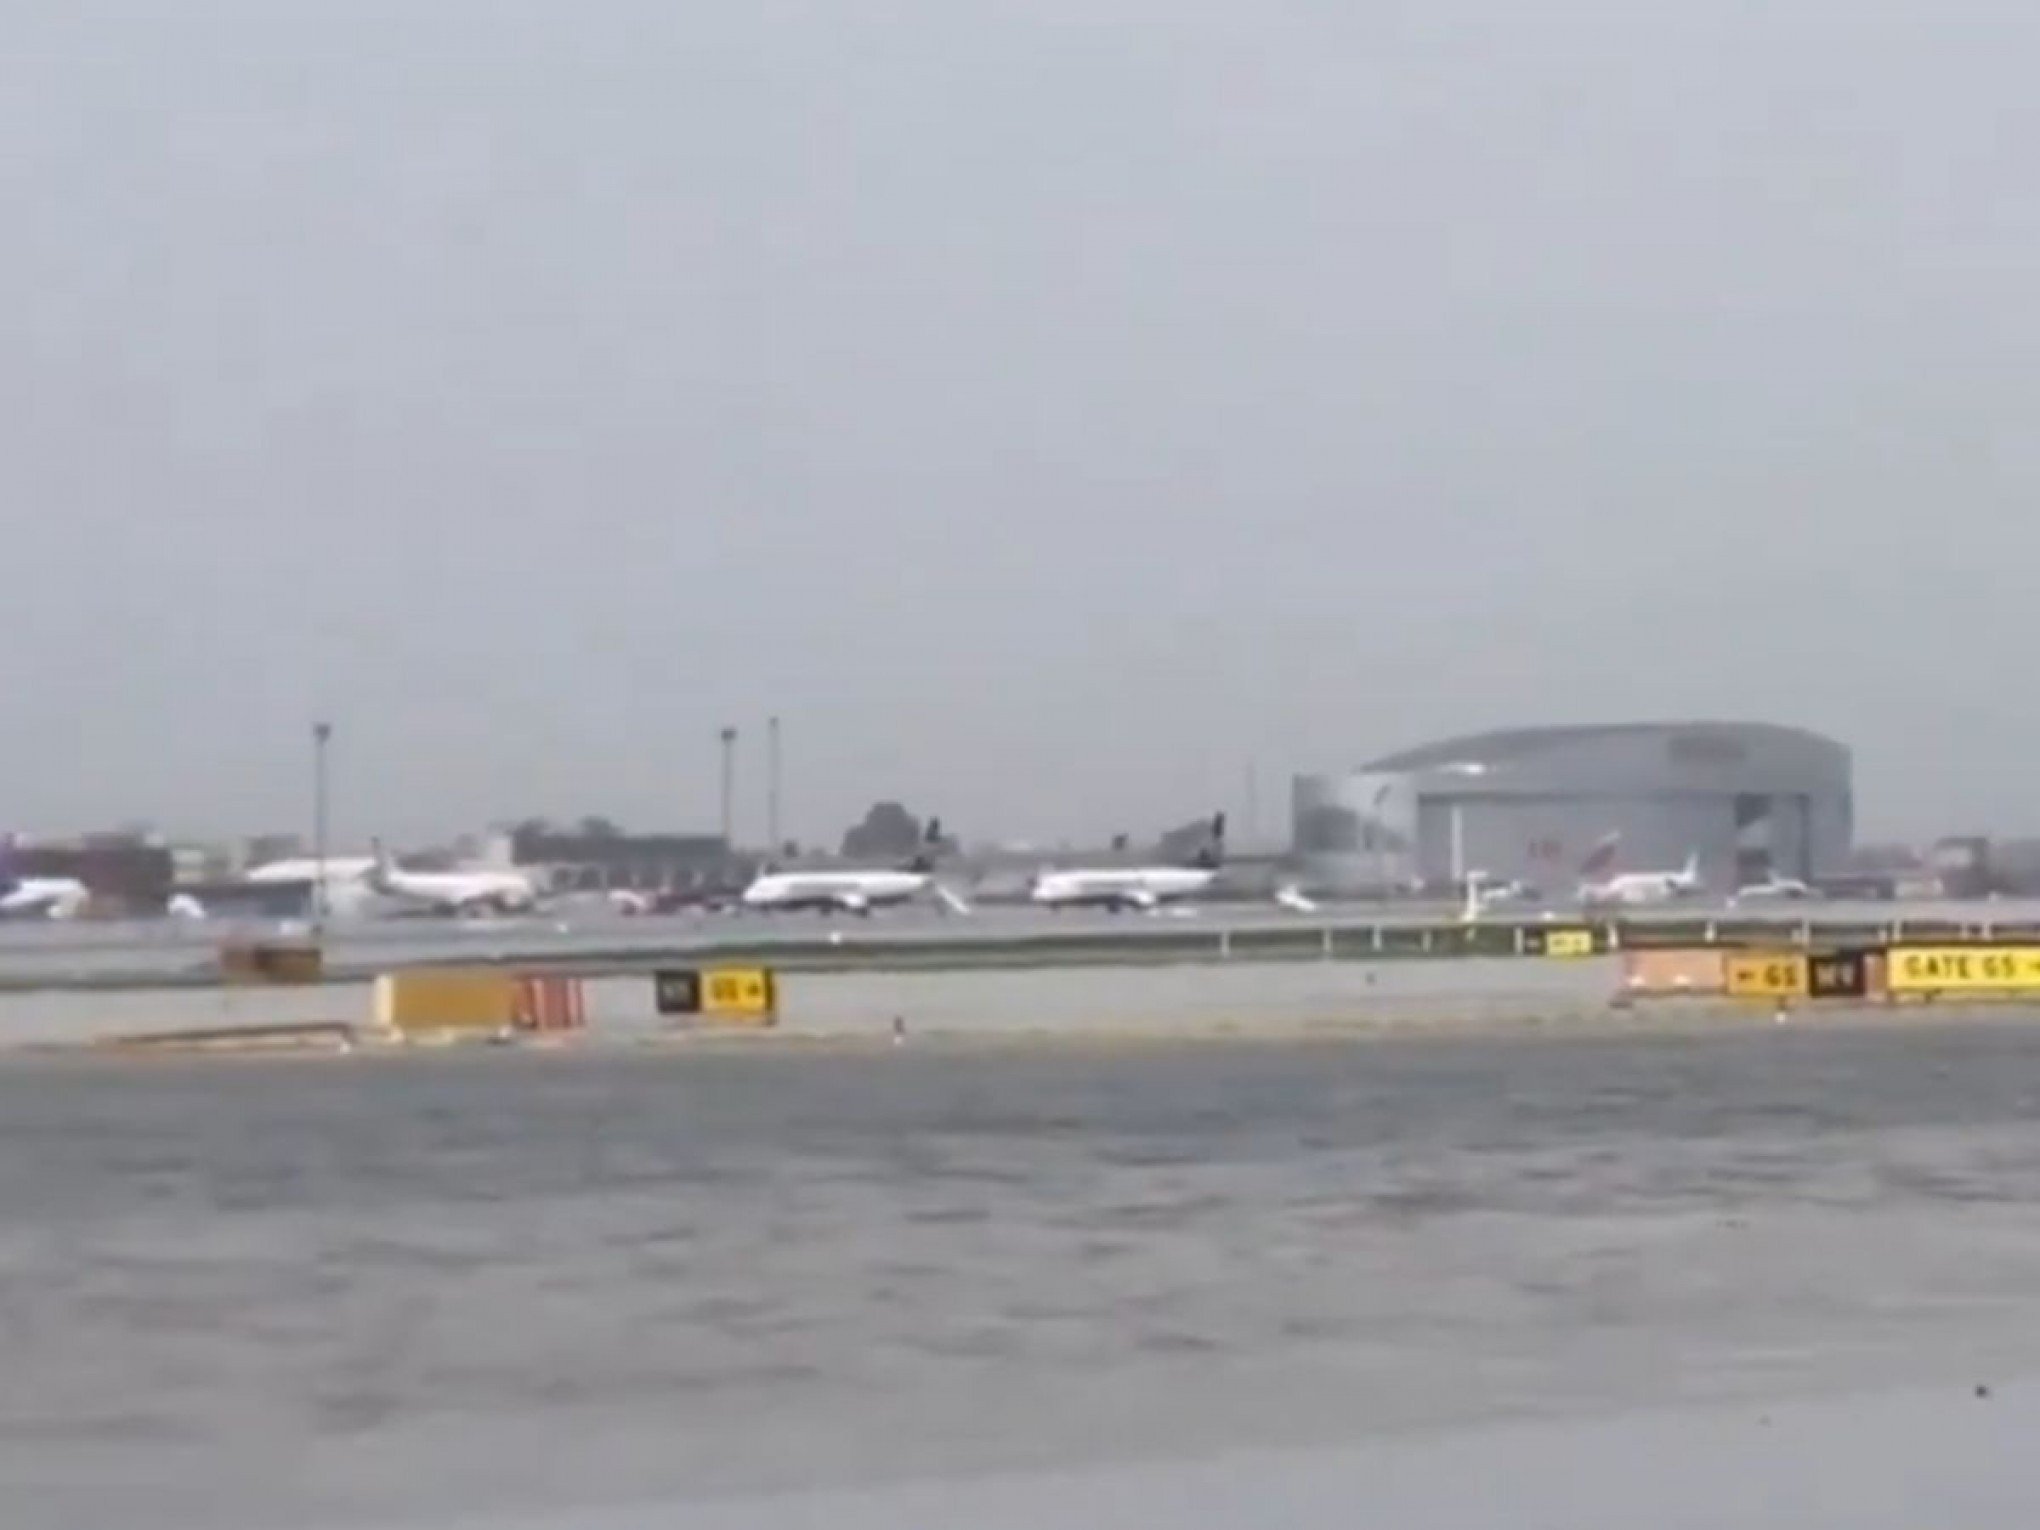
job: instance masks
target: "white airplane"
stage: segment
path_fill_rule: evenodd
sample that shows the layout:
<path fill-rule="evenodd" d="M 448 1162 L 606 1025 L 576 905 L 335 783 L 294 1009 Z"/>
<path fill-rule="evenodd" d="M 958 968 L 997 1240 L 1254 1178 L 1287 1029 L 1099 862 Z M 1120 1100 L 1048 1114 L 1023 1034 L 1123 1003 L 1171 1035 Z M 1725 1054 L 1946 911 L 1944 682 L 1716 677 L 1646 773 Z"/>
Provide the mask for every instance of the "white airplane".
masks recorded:
<path fill-rule="evenodd" d="M 0 871 L 0 917 L 38 917 L 63 920 L 76 917 L 90 900 L 89 890 L 81 880 L 67 877 L 21 877 Z"/>
<path fill-rule="evenodd" d="M 1223 860 L 1226 817 L 1222 811 L 1211 820 L 1207 842 L 1187 863 L 1181 865 L 1061 870 L 1045 869 L 1036 874 L 1027 893 L 1030 902 L 1047 908 L 1100 907 L 1116 911 L 1153 912 L 1171 902 L 1189 898 L 1207 890 L 1217 877 Z"/>
<path fill-rule="evenodd" d="M 537 888 L 529 877 L 515 870 L 482 868 L 439 872 L 414 872 L 401 869 L 378 840 L 373 843 L 373 859 L 364 881 L 374 893 L 435 912 L 448 914 L 517 913 L 532 911 L 541 899 Z"/>
<path fill-rule="evenodd" d="M 16 838 L 12 835 L 0 836 L 0 917 L 70 919 L 80 914 L 90 900 L 90 892 L 83 882 L 74 877 L 22 876 L 15 869 Z"/>
<path fill-rule="evenodd" d="M 331 856 L 322 861 L 311 857 L 296 857 L 270 862 L 248 869 L 242 876 L 242 881 L 255 884 L 313 883 L 323 876 L 328 885 L 364 881 L 377 864 L 373 856 Z"/>
<path fill-rule="evenodd" d="M 742 910 L 764 912 L 822 911 L 868 915 L 875 909 L 902 904 L 924 896 L 932 896 L 951 912 L 965 914 L 972 912 L 968 902 L 934 877 L 935 854 L 941 840 L 940 819 L 931 819 L 925 829 L 923 848 L 904 867 L 860 870 L 781 871 L 767 867 L 742 890 L 737 903 Z"/>
<path fill-rule="evenodd" d="M 1739 888 L 1731 898 L 1731 904 L 1749 901 L 1802 900 L 1814 897 L 1814 890 L 1806 881 L 1796 878 L 1778 876 L 1774 874 L 1766 880 Z"/>
<path fill-rule="evenodd" d="M 1697 895 L 1705 890 L 1699 874 L 1698 852 L 1692 852 L 1680 869 L 1618 873 L 1601 880 L 1583 883 L 1578 892 L 1581 904 L 1611 904 L 1634 905 L 1663 903 Z"/>

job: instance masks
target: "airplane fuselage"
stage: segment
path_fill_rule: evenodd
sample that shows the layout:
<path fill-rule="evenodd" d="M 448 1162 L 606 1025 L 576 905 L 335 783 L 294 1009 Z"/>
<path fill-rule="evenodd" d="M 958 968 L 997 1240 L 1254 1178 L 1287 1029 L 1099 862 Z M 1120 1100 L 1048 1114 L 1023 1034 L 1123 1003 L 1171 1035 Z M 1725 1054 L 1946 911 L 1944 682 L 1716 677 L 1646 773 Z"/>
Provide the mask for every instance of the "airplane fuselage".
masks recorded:
<path fill-rule="evenodd" d="M 1591 904 L 1644 905 L 1669 902 L 1697 895 L 1700 889 L 1697 883 L 1680 873 L 1629 873 L 1582 889 L 1580 902 Z"/>
<path fill-rule="evenodd" d="M 41 917 L 61 919 L 75 916 L 89 900 L 89 889 L 78 879 L 59 877 L 28 877 L 5 884 L 0 893 L 0 917 Z"/>
<path fill-rule="evenodd" d="M 740 894 L 739 905 L 748 910 L 779 912 L 809 911 L 867 913 L 873 909 L 907 902 L 932 890 L 932 877 L 928 873 L 899 870 L 770 872 L 757 876 Z"/>
<path fill-rule="evenodd" d="M 493 911 L 506 913 L 528 911 L 538 902 L 535 886 L 523 876 L 507 872 L 412 872 L 392 870 L 369 874 L 368 885 L 373 892 L 438 912 L 453 913 Z"/>
<path fill-rule="evenodd" d="M 1028 893 L 1030 901 L 1045 908 L 1096 907 L 1146 911 L 1167 902 L 1195 896 L 1209 888 L 1216 876 L 1214 869 L 1195 867 L 1138 867 L 1044 872 L 1036 878 Z"/>

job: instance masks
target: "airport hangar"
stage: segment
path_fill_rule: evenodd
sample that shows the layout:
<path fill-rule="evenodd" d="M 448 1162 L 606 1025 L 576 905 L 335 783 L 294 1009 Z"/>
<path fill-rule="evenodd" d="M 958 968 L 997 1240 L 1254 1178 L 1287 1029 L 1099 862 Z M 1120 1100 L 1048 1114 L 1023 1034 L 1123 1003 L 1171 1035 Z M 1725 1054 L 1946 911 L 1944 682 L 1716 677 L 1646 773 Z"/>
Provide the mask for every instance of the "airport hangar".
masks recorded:
<path fill-rule="evenodd" d="M 1676 868 L 1694 853 L 1707 888 L 1724 892 L 1774 876 L 1812 880 L 1843 871 L 1853 836 L 1851 757 L 1847 747 L 1811 732 L 1772 724 L 1700 721 L 1511 729 L 1454 738 L 1381 758 L 1350 773 L 1299 776 L 1293 783 L 1293 851 L 1307 884 L 1326 891 L 1361 892 L 1399 886 L 1453 887 L 1474 871 L 1495 882 L 1519 881 L 1552 896 L 1569 895 L 1582 880 L 1581 864 L 1610 835 L 1620 835 L 1610 872 Z"/>

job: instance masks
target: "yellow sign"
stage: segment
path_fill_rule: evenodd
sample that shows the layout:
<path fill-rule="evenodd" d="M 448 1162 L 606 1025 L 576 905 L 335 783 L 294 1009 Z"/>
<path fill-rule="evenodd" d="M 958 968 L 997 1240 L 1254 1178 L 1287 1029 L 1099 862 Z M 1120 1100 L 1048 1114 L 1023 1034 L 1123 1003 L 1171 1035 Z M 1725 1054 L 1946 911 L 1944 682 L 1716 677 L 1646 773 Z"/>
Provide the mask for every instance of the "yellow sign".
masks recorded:
<path fill-rule="evenodd" d="M 516 980 L 511 973 L 495 968 L 415 968 L 381 974 L 375 981 L 372 1003 L 378 1025 L 402 1035 L 494 1032 L 509 1029 L 515 1022 Z"/>
<path fill-rule="evenodd" d="M 1996 947 L 1903 947 L 1893 947 L 1888 954 L 1887 985 L 1893 993 L 1965 991 L 2017 991 L 2040 990 L 2040 946 Z"/>
<path fill-rule="evenodd" d="M 1724 960 L 1725 990 L 1730 997 L 1771 999 L 1805 998 L 1810 990 L 1809 965 L 1805 955 L 1796 953 L 1729 953 Z"/>
<path fill-rule="evenodd" d="M 1552 929 L 1544 933 L 1544 951 L 1547 956 L 1564 958 L 1589 957 L 1594 954 L 1594 937 L 1591 929 Z"/>
<path fill-rule="evenodd" d="M 765 968 L 724 967 L 706 969 L 701 975 L 701 1012 L 708 1015 L 741 1016 L 767 1016 L 776 1010 L 776 994 L 773 974 Z"/>

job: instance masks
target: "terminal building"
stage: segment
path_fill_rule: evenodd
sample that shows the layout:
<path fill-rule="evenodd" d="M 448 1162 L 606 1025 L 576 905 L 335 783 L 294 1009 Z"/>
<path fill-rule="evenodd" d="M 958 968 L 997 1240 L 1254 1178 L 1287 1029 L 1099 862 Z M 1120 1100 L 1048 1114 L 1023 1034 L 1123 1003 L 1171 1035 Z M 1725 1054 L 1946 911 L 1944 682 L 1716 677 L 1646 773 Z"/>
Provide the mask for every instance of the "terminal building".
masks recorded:
<path fill-rule="evenodd" d="M 1456 738 L 1386 756 L 1351 772 L 1300 776 L 1293 783 L 1292 851 L 1305 883 L 1322 891 L 1356 893 L 1409 887 L 1448 888 L 1475 872 L 1494 882 L 1521 882 L 1552 898 L 1573 894 L 1596 847 L 1615 846 L 1607 872 L 1677 868 L 1694 855 L 1707 888 L 1723 893 L 1776 876 L 1811 881 L 1843 871 L 1854 833 L 1850 757 L 1845 745 L 1803 730 L 1763 723 L 1687 722 L 1512 729 Z"/>

